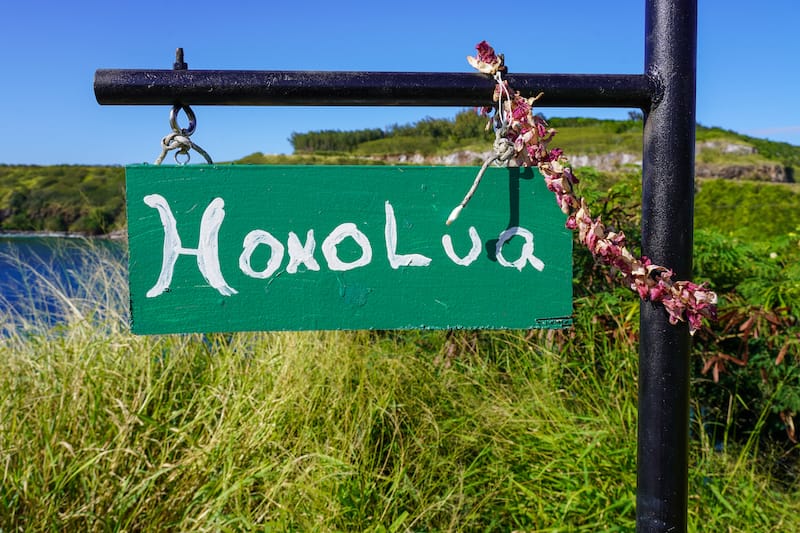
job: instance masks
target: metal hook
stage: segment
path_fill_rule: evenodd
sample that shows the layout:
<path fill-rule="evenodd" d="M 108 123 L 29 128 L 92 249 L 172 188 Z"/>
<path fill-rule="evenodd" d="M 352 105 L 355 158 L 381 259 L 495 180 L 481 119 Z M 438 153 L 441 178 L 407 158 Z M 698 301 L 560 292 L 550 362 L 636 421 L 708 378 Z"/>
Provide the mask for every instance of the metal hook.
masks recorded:
<path fill-rule="evenodd" d="M 192 109 L 188 105 L 176 104 L 171 108 L 169 122 L 171 127 L 174 132 L 187 136 L 191 136 L 194 132 L 196 128 L 196 117 Z M 182 109 L 189 120 L 188 128 L 180 128 L 177 123 L 177 115 Z"/>
<path fill-rule="evenodd" d="M 194 113 L 188 105 L 178 104 L 174 104 L 170 113 L 170 126 L 174 132 L 189 136 L 194 132 L 196 125 L 196 118 Z M 173 64 L 173 70 L 188 70 L 188 65 L 184 60 L 184 49 L 181 47 L 177 47 L 175 55 L 175 61 Z M 189 127 L 185 129 L 179 128 L 177 124 L 177 115 L 182 108 L 189 120 Z"/>
<path fill-rule="evenodd" d="M 194 150 L 201 154 L 209 165 L 214 163 L 208 153 L 188 138 L 194 133 L 197 123 L 195 114 L 189 105 L 181 104 L 174 104 L 170 110 L 169 121 L 172 132 L 163 138 L 161 144 L 162 150 L 154 164 L 160 165 L 169 151 L 175 150 L 174 156 L 175 162 L 179 165 L 187 165 L 191 158 L 190 150 Z M 189 67 L 184 60 L 184 53 L 182 48 L 177 48 L 173 70 L 185 70 Z M 178 124 L 178 115 L 182 109 L 189 121 L 188 128 L 181 128 Z"/>

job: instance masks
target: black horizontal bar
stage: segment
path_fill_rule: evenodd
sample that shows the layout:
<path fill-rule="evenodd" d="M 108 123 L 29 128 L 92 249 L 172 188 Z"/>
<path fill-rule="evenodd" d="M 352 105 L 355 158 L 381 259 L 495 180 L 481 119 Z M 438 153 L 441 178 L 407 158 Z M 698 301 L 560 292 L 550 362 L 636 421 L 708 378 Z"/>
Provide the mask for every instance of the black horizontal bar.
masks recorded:
<path fill-rule="evenodd" d="M 226 105 L 351 106 L 479 106 L 490 105 L 494 82 L 489 76 L 476 73 L 302 71 L 186 70 L 138 70 L 102 69 L 96 71 L 94 89 L 98 103 L 113 105 Z M 527 96 L 542 92 L 546 95 L 538 104 L 547 107 L 626 107 L 646 109 L 654 99 L 656 85 L 646 75 L 509 74 L 507 78 L 510 86 Z"/>

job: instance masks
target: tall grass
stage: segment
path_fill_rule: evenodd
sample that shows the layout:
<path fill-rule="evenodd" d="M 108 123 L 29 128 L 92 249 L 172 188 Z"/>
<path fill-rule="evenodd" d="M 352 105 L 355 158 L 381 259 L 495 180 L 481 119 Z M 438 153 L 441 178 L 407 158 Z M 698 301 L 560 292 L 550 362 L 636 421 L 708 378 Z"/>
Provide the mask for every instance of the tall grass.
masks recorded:
<path fill-rule="evenodd" d="M 87 294 L 70 294 L 41 280 L 68 309 L 61 326 L 30 322 L 0 338 L 0 531 L 32 531 L 628 531 L 634 528 L 636 454 L 636 305 L 613 294 L 576 300 L 576 328 L 565 332 L 354 332 L 258 333 L 133 337 L 124 326 L 124 267 L 119 263 L 86 283 Z M 779 489 L 758 467 L 756 446 L 717 451 L 700 430 L 692 450 L 690 517 L 692 531 L 792 531 L 799 527 L 796 487 Z"/>

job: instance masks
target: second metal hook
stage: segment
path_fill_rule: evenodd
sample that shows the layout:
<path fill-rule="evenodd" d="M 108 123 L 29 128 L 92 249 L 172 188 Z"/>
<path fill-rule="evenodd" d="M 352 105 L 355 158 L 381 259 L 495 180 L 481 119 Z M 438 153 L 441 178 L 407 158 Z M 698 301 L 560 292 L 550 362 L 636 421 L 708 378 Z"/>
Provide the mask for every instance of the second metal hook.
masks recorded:
<path fill-rule="evenodd" d="M 194 133 L 196 126 L 196 117 L 192 109 L 187 105 L 181 105 L 177 104 L 172 107 L 170 113 L 169 122 L 171 127 L 174 132 L 184 134 L 182 135 L 190 136 Z M 182 110 L 183 110 L 189 121 L 188 127 L 184 129 L 179 127 L 177 121 L 177 115 Z"/>

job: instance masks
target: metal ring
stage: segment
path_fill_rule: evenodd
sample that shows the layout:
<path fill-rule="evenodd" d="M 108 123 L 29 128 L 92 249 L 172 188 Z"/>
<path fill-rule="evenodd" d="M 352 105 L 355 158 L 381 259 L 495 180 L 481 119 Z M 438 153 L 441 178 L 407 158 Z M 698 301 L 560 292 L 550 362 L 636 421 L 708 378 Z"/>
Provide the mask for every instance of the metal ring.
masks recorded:
<path fill-rule="evenodd" d="M 190 136 L 194 133 L 196 126 L 196 117 L 191 108 L 187 105 L 181 105 L 175 104 L 170 111 L 170 125 L 174 132 L 182 134 L 186 136 Z M 189 120 L 189 125 L 187 129 L 179 128 L 177 122 L 177 115 L 182 109 Z"/>
<path fill-rule="evenodd" d="M 189 163 L 191 158 L 191 156 L 188 150 L 182 151 L 184 150 L 180 150 L 175 152 L 174 157 L 176 164 L 183 166 Z M 186 158 L 183 162 L 179 158 L 180 154 L 186 156 Z"/>

